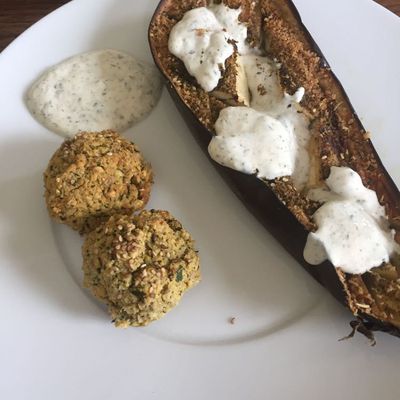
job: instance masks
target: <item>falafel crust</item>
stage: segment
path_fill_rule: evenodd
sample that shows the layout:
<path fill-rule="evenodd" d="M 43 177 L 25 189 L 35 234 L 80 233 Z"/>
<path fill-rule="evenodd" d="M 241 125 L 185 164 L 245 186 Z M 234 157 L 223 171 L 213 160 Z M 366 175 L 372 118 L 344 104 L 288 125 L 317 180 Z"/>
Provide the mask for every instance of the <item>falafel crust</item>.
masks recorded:
<path fill-rule="evenodd" d="M 106 222 L 88 234 L 82 248 L 84 279 L 84 286 L 90 289 L 94 296 L 107 304 L 114 323 L 117 327 L 144 326 L 162 317 L 178 303 L 185 292 L 197 284 L 200 280 L 199 257 L 194 248 L 194 242 L 191 236 L 168 211 L 146 210 L 136 215 L 114 215 Z"/>
<path fill-rule="evenodd" d="M 148 202 L 153 181 L 153 174 L 150 164 L 145 160 L 135 144 L 130 142 L 114 131 L 109 130 L 100 132 L 83 132 L 78 134 L 73 138 L 65 141 L 52 157 L 44 174 L 45 198 L 50 216 L 60 223 L 64 223 L 81 233 L 87 233 L 103 222 L 111 215 L 118 213 L 126 214 L 143 208 Z"/>

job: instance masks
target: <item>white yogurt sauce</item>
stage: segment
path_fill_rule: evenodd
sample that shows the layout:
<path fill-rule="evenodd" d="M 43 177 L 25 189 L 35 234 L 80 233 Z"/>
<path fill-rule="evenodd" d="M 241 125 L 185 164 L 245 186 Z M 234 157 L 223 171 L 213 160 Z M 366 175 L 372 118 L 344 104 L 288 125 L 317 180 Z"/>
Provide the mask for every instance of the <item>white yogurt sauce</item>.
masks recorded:
<path fill-rule="evenodd" d="M 359 175 L 350 168 L 340 167 L 332 167 L 331 172 L 326 184 L 330 190 L 317 189 L 309 192 L 309 198 L 325 203 L 316 212 L 313 217 L 318 227 L 317 231 L 309 234 L 304 253 L 305 260 L 310 264 L 317 265 L 329 259 L 335 267 L 340 267 L 343 271 L 353 274 L 363 274 L 372 268 L 388 262 L 391 255 L 398 247 L 394 240 L 394 232 L 390 230 L 384 208 L 379 203 L 375 192 L 365 187 Z"/>
<path fill-rule="evenodd" d="M 107 49 L 89 52 L 72 57 L 49 69 L 33 84 L 26 96 L 26 103 L 31 113 L 36 119 L 50 130 L 70 138 L 79 131 L 98 131 L 106 129 L 113 129 L 120 132 L 125 130 L 148 115 L 157 103 L 161 94 L 162 84 L 160 75 L 154 66 L 137 60 L 130 55 L 114 50 Z"/>
<path fill-rule="evenodd" d="M 183 61 L 188 72 L 195 77 L 200 86 L 208 92 L 212 91 L 217 86 L 221 76 L 221 72 L 224 68 L 226 59 L 232 55 L 234 50 L 234 46 L 228 42 L 229 39 L 236 40 L 239 52 L 247 52 L 246 40 L 247 34 L 247 27 L 243 24 L 239 23 L 238 19 L 241 9 L 232 9 L 222 4 L 213 4 L 209 8 L 203 7 L 193 9 L 187 12 L 181 20 L 172 29 L 170 34 L 168 46 L 170 52 Z"/>
<path fill-rule="evenodd" d="M 271 179 L 292 174 L 294 168 L 296 140 L 292 132 L 286 129 L 283 124 L 276 119 L 248 107 L 227 107 L 221 111 L 215 126 L 217 135 L 210 142 L 208 150 L 211 157 L 220 164 L 248 174 L 255 174 L 260 178 Z"/>
<path fill-rule="evenodd" d="M 299 88 L 293 96 L 284 93 L 279 82 L 278 73 L 279 70 L 277 64 L 267 57 L 263 57 L 252 54 L 241 56 L 241 58 L 245 71 L 251 98 L 250 106 L 260 112 L 264 112 L 280 121 L 283 125 L 296 139 L 296 145 L 293 150 L 296 161 L 295 166 L 291 174 L 296 187 L 300 189 L 304 188 L 308 180 L 309 174 L 309 158 L 308 147 L 310 135 L 309 126 L 309 120 L 299 110 L 299 105 L 305 93 L 304 88 Z"/>
<path fill-rule="evenodd" d="M 233 46 L 227 41 L 234 38 L 239 52 L 238 69 L 243 68 L 246 74 L 237 74 L 240 79 L 238 88 L 239 94 L 251 94 L 250 108 L 230 107 L 222 111 L 216 124 L 216 136 L 209 145 L 210 156 L 220 164 L 245 173 L 256 173 L 259 178 L 271 179 L 291 175 L 296 186 L 302 190 L 308 180 L 309 160 L 307 148 L 309 140 L 309 121 L 304 115 L 298 112 L 298 106 L 304 94 L 304 89 L 300 88 L 293 97 L 284 93 L 279 82 L 278 74 L 279 68 L 277 64 L 267 57 L 261 57 L 247 43 L 247 27 L 238 20 L 241 9 L 232 9 L 222 4 L 211 4 L 208 8 L 202 7 L 188 11 L 172 30 L 169 40 L 169 50 L 183 61 L 188 71 L 206 91 L 211 91 L 217 86 L 226 60 L 234 51 Z"/>
<path fill-rule="evenodd" d="M 236 9 L 230 8 L 222 3 L 218 4 L 211 4 L 208 9 L 213 12 L 216 18 L 222 26 L 226 31 L 229 36 L 229 38 L 234 40 L 236 44 L 239 54 L 246 54 L 252 51 L 247 43 L 247 26 L 243 23 L 239 23 L 239 17 L 241 13 L 241 8 Z"/>
<path fill-rule="evenodd" d="M 251 107 L 259 111 L 266 112 L 274 112 L 276 109 L 278 104 L 282 103 L 284 95 L 283 91 L 279 83 L 277 65 L 269 58 L 250 54 L 239 57 L 244 68 L 248 86 L 251 96 Z"/>
<path fill-rule="evenodd" d="M 284 176 L 292 176 L 295 186 L 301 189 L 307 184 L 309 173 L 309 162 L 308 145 L 310 136 L 308 119 L 298 110 L 300 101 L 304 95 L 304 89 L 300 88 L 293 96 L 284 93 L 279 83 L 277 66 L 268 58 L 250 54 L 240 58 L 245 71 L 246 79 L 251 98 L 250 105 L 246 112 L 240 107 L 228 107 L 229 112 L 222 112 L 216 123 L 216 130 L 217 136 L 211 142 L 209 148 L 210 156 L 216 161 L 223 165 L 245 173 L 254 173 L 254 169 L 258 170 L 257 176 L 261 178 L 272 179 Z M 234 138 L 218 138 L 226 132 L 228 124 L 235 134 Z M 266 124 L 245 122 L 246 119 L 250 121 L 262 121 L 261 115 L 268 117 L 268 130 Z M 218 129 L 223 119 L 224 130 Z M 275 151 L 271 151 L 273 146 L 277 146 Z M 276 128 L 276 132 L 271 131 Z"/>

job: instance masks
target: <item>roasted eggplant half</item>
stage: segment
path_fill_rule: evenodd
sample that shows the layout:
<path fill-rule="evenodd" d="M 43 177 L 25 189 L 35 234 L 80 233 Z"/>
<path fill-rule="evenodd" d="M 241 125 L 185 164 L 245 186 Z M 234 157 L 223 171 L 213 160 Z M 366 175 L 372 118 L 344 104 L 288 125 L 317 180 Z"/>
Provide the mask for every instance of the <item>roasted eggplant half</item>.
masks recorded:
<path fill-rule="evenodd" d="M 335 266 L 328 260 L 314 267 L 305 261 L 303 254 L 309 232 L 313 232 L 318 228 L 313 217 L 321 205 L 307 195 L 309 188 L 323 187 L 330 174 L 331 167 L 349 167 L 359 175 L 364 186 L 374 191 L 380 204 L 384 209 L 395 242 L 399 242 L 400 200 L 399 191 L 384 167 L 342 86 L 304 25 L 298 12 L 290 0 L 224 0 L 224 5 L 239 12 L 238 20 L 247 27 L 246 45 L 258 53 L 266 55 L 278 65 L 277 73 L 280 86 L 285 93 L 292 95 L 300 88 L 304 88 L 304 95 L 300 103 L 301 111 L 309 120 L 310 139 L 308 144 L 309 170 L 307 181 L 304 187 L 299 188 L 290 176 L 262 179 L 254 174 L 245 174 L 212 161 L 223 178 L 248 209 L 295 259 L 357 317 L 358 323 L 351 325 L 362 332 L 380 330 L 400 337 L 400 266 L 398 257 L 394 252 L 385 262 L 361 274 L 345 272 L 339 264 Z M 169 91 L 188 126 L 205 152 L 216 133 L 216 123 L 222 110 L 230 107 L 247 106 L 246 94 L 240 92 L 240 69 L 238 65 L 237 43 L 232 41 L 233 50 L 220 69 L 221 77 L 213 90 L 204 90 L 181 59 L 172 54 L 169 47 L 170 34 L 176 24 L 191 10 L 202 7 L 210 7 L 210 2 L 203 0 L 162 0 L 155 12 L 149 28 L 149 40 L 152 53 L 156 64 L 166 79 Z"/>

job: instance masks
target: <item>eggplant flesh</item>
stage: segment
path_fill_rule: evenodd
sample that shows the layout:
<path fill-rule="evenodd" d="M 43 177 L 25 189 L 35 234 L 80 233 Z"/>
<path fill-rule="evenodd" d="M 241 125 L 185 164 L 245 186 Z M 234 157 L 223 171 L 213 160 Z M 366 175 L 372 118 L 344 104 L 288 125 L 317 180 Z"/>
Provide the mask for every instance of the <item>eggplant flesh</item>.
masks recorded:
<path fill-rule="evenodd" d="M 225 0 L 224 4 L 232 8 L 242 7 L 239 19 L 248 26 L 248 42 L 282 65 L 279 71 L 280 84 L 285 91 L 292 95 L 299 87 L 304 87 L 306 93 L 301 103 L 303 111 L 309 118 L 311 136 L 309 152 L 311 162 L 309 187 L 320 186 L 329 175 L 331 166 L 344 166 L 352 168 L 360 175 L 365 186 L 376 192 L 380 203 L 384 206 L 397 242 L 400 243 L 400 193 L 382 163 L 339 81 L 332 71 L 322 53 L 305 27 L 297 10 L 291 0 Z M 249 210 L 296 260 L 356 316 L 363 328 L 371 331 L 380 330 L 400 337 L 400 262 L 394 256 L 390 263 L 373 269 L 362 275 L 347 274 L 327 261 L 318 266 L 310 266 L 302 256 L 308 233 L 315 228 L 312 217 L 318 206 L 307 198 L 303 191 L 297 190 L 290 178 L 279 178 L 272 181 L 263 181 L 252 175 L 248 175 L 223 167 L 212 161 L 222 177 Z M 149 43 L 155 62 L 167 81 L 167 87 L 181 114 L 203 150 L 208 154 L 207 147 L 214 134 L 214 124 L 223 108 L 241 103 L 229 89 L 229 83 L 236 78 L 234 69 L 235 53 L 226 62 L 224 74 L 216 90 L 209 93 L 205 92 L 188 72 L 182 62 L 168 51 L 168 40 L 171 29 L 190 9 L 209 5 L 207 0 L 162 0 L 155 12 L 149 27 Z"/>

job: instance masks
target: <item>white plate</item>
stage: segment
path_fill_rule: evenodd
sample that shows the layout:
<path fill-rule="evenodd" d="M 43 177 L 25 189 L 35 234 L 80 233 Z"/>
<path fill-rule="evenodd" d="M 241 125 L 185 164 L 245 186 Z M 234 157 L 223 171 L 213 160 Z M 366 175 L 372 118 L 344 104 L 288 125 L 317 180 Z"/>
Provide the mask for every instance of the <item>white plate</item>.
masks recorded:
<path fill-rule="evenodd" d="M 122 0 L 77 0 L 66 5 L 32 27 L 0 55 L 0 260 L 1 264 L 0 297 L 2 314 L 0 336 L 0 396 L 4 399 L 185 399 L 323 399 L 354 398 L 391 400 L 399 398 L 398 376 L 399 340 L 379 333 L 377 347 L 371 349 L 363 336 L 343 343 L 336 340 L 349 332 L 348 322 L 352 316 L 314 282 L 275 242 L 226 187 L 190 135 L 166 92 L 152 116 L 126 134 L 137 143 L 154 166 L 156 181 L 150 207 L 170 209 L 194 235 L 201 253 L 203 282 L 185 296 L 181 304 L 162 320 L 147 328 L 120 330 L 114 328 L 103 308 L 81 289 L 80 254 L 81 238 L 73 231 L 50 223 L 42 196 L 42 171 L 61 140 L 34 121 L 25 108 L 22 97 L 32 81 L 47 67 L 71 55 L 92 49 L 110 47 L 124 50 L 150 61 L 147 39 L 147 25 L 157 2 Z M 374 142 L 394 179 L 400 184 L 399 140 L 398 131 L 399 121 L 400 20 L 369 0 L 296 0 L 306 23 L 342 81 L 367 128 L 374 133 Z M 237 317 L 234 325 L 228 324 L 229 317 Z"/>

